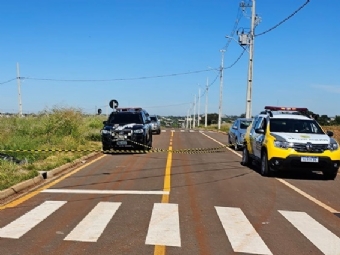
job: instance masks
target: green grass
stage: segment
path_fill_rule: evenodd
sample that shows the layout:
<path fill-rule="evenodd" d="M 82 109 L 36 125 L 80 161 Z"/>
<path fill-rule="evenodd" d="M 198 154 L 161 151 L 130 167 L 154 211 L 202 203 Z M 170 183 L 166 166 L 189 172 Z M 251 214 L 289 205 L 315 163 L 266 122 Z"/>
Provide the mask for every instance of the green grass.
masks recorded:
<path fill-rule="evenodd" d="M 46 110 L 40 113 L 36 116 L 31 116 L 22 118 L 16 117 L 4 118 L 0 118 L 0 153 L 5 154 L 27 163 L 19 164 L 0 159 L 0 190 L 3 190 L 17 183 L 31 178 L 38 175 L 38 171 L 47 171 L 88 154 L 88 152 L 12 152 L 8 150 L 45 150 L 52 149 L 75 150 L 101 150 L 100 135 L 100 130 L 103 124 L 104 116 L 86 116 L 80 110 L 71 108 L 54 108 L 51 110 Z"/>

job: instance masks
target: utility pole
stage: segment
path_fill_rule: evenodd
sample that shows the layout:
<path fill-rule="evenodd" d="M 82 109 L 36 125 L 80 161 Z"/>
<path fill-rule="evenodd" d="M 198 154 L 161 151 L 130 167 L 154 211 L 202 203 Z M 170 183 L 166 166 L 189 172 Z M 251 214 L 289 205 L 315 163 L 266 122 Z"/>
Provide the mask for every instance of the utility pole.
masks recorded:
<path fill-rule="evenodd" d="M 251 27 L 249 35 L 249 54 L 248 75 L 247 89 L 246 100 L 246 118 L 251 118 L 252 114 L 252 91 L 253 71 L 253 57 L 254 45 L 254 41 L 255 35 L 254 37 L 255 22 L 257 22 L 255 12 L 255 0 L 252 0 L 252 6 L 251 4 L 252 9 L 251 14 Z M 250 7 L 248 6 L 243 6 L 246 7 Z"/>
<path fill-rule="evenodd" d="M 193 128 L 195 128 L 195 123 L 196 119 L 195 121 L 196 109 L 196 94 L 194 98 L 193 113 Z"/>
<path fill-rule="evenodd" d="M 205 127 L 207 127 L 207 114 L 208 100 L 208 78 L 207 76 L 206 91 L 206 96 L 205 111 Z"/>
<path fill-rule="evenodd" d="M 200 89 L 199 87 L 198 101 L 198 107 L 197 120 L 198 125 L 197 123 L 198 128 L 200 125 Z"/>
<path fill-rule="evenodd" d="M 21 91 L 21 85 L 20 76 L 19 63 L 17 63 L 17 77 L 18 93 L 19 109 L 19 117 L 22 117 L 23 116 L 22 111 L 22 106 Z"/>
<path fill-rule="evenodd" d="M 218 125 L 218 130 L 220 130 L 221 126 L 222 105 L 223 89 L 223 73 L 224 65 L 223 67 L 224 58 L 224 54 L 225 50 L 220 50 L 220 51 L 222 55 L 221 65 L 220 70 L 220 87 L 219 104 L 219 108 Z"/>

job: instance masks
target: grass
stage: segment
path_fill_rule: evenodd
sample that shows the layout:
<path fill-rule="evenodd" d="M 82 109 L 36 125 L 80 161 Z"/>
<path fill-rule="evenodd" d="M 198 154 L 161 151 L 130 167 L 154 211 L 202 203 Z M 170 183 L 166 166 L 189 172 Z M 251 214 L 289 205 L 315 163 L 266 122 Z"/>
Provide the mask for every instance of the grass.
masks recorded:
<path fill-rule="evenodd" d="M 74 152 L 12 152 L 9 150 L 47 150 L 51 149 L 74 150 L 101 150 L 100 135 L 100 130 L 105 116 L 86 116 L 79 110 L 71 108 L 55 108 L 51 110 L 46 110 L 40 113 L 36 116 L 31 116 L 23 118 L 14 117 L 6 118 L 0 118 L 0 147 L 1 153 L 14 158 L 23 163 L 19 164 L 12 161 L 0 160 L 0 191 L 20 182 L 29 179 L 38 175 L 38 171 L 47 171 L 88 154 L 86 151 Z"/>

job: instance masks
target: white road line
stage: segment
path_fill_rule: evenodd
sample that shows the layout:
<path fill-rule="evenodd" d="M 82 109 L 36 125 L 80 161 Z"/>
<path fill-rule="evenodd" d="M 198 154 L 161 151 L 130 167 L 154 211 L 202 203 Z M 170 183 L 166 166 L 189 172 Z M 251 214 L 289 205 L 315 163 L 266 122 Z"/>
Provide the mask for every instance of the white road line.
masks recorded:
<path fill-rule="evenodd" d="M 169 195 L 169 191 L 155 191 L 127 190 L 94 190 L 76 189 L 46 189 L 40 192 L 45 193 L 58 193 L 77 194 L 114 194 L 123 194 L 130 195 L 128 194 L 137 195 Z"/>
<path fill-rule="evenodd" d="M 206 133 L 201 133 L 204 135 L 208 138 L 223 146 L 227 145 L 225 144 L 224 144 L 211 137 L 210 136 L 205 134 Z M 240 157 L 242 157 L 242 155 L 241 155 L 232 149 L 228 147 L 224 147 L 236 155 Z"/>
<path fill-rule="evenodd" d="M 306 237 L 322 252 L 326 255 L 331 255 L 340 254 L 340 239 L 334 234 L 311 217 L 307 213 L 303 212 L 296 212 L 279 210 L 280 213 L 292 224 Z"/>
<path fill-rule="evenodd" d="M 244 214 L 240 208 L 225 207 L 221 207 L 215 206 L 215 208 L 233 249 L 235 253 L 236 252 L 255 254 L 272 255 L 272 253 L 253 227 Z"/>
<path fill-rule="evenodd" d="M 99 202 L 85 218 L 70 232 L 68 236 L 66 236 L 64 240 L 72 241 L 91 242 L 96 242 L 113 216 L 119 208 L 121 204 L 120 202 Z"/>
<path fill-rule="evenodd" d="M 66 201 L 46 201 L 33 209 L 14 221 L 2 228 L 0 228 L 0 237 L 5 238 L 9 238 L 18 239 L 50 215 L 66 203 Z"/>
<path fill-rule="evenodd" d="M 179 221 L 178 206 L 177 204 L 161 203 L 155 203 L 153 209 L 148 231 L 145 243 L 149 245 L 157 245 L 172 246 L 181 247 L 181 243 Z"/>
<path fill-rule="evenodd" d="M 332 213 L 338 213 L 340 212 L 331 207 L 327 205 L 313 197 L 291 184 L 284 180 L 277 178 L 276 179 L 285 185 L 298 193 L 316 204 L 322 207 L 328 211 Z"/>

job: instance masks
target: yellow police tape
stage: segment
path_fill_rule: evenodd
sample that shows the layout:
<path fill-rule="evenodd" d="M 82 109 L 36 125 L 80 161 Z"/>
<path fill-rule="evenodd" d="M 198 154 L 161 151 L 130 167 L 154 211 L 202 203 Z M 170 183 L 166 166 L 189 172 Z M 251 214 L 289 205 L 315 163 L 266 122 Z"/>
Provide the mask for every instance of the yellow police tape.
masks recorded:
<path fill-rule="evenodd" d="M 88 149 L 38 149 L 34 150 L 26 149 L 0 149 L 0 152 L 33 152 L 37 153 L 46 152 L 102 152 L 106 154 L 113 154 L 118 153 L 116 154 L 133 153 L 156 153 L 160 152 L 183 153 L 191 154 L 204 153 L 214 153 L 219 152 L 224 149 L 228 147 L 231 147 L 231 145 L 224 145 L 219 147 L 211 148 L 193 148 L 183 149 L 171 150 L 165 149 L 155 148 L 129 140 L 130 141 L 136 144 L 137 145 L 142 146 L 146 149 L 139 150 L 131 149 L 112 149 L 108 150 Z"/>

